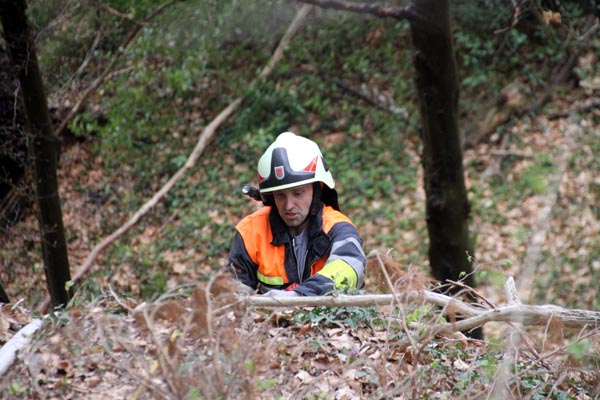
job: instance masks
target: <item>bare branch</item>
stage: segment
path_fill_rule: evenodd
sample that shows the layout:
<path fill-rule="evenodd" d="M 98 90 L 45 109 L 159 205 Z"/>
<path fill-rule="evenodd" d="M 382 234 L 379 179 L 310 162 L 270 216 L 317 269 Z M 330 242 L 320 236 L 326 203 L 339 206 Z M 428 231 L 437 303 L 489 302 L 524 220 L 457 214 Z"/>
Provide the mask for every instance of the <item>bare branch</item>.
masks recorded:
<path fill-rule="evenodd" d="M 561 324 L 567 327 L 575 327 L 588 326 L 594 328 L 600 327 L 600 312 L 596 311 L 569 309 L 554 305 L 529 305 L 516 303 L 491 309 L 475 307 L 453 297 L 425 290 L 426 291 L 407 291 L 396 296 L 391 294 L 374 295 L 345 295 L 281 298 L 265 296 L 249 296 L 241 300 L 248 306 L 265 307 L 313 307 L 317 306 L 334 307 L 354 307 L 396 305 L 403 303 L 430 303 L 442 307 L 446 307 L 466 318 L 453 324 L 444 324 L 430 328 L 437 333 L 444 331 L 463 331 L 482 326 L 486 323 L 493 321 L 502 322 L 516 322 L 526 325 L 545 325 L 550 321 Z"/>
<path fill-rule="evenodd" d="M 297 0 L 303 3 L 312 4 L 324 8 L 360 13 L 372 14 L 378 17 L 390 17 L 398 19 L 414 19 L 414 14 L 409 6 L 401 8 L 395 8 L 383 7 L 377 4 L 369 3 L 350 2 L 342 0 Z"/>
<path fill-rule="evenodd" d="M 393 104 L 388 105 L 378 99 L 374 97 L 370 96 L 359 89 L 352 86 L 351 84 L 344 80 L 335 78 L 332 78 L 333 83 L 343 90 L 363 100 L 381 110 L 397 115 L 407 118 L 409 114 L 405 108 L 398 107 Z"/>
<path fill-rule="evenodd" d="M 147 26 L 148 22 L 144 21 L 140 21 L 136 20 L 128 14 L 123 13 L 113 8 L 106 4 L 101 4 L 101 7 L 105 10 L 111 14 L 120 18 L 125 19 L 134 23 L 141 26 Z M 162 4 L 161 7 L 163 6 Z"/>
<path fill-rule="evenodd" d="M 592 100 L 584 105 L 572 108 L 565 111 L 555 112 L 548 115 L 548 120 L 553 120 L 567 117 L 574 113 L 583 114 L 588 113 L 593 110 L 600 107 L 600 100 Z"/>

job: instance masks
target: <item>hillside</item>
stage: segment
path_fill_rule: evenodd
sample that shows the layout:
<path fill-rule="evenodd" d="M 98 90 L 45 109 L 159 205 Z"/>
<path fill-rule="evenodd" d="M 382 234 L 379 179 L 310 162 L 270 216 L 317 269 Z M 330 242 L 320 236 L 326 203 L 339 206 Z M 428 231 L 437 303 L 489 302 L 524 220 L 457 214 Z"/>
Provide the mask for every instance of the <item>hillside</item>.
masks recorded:
<path fill-rule="evenodd" d="M 428 288 L 427 246 L 416 98 L 412 82 L 408 31 L 402 23 L 317 10 L 293 40 L 270 78 L 258 84 L 250 85 L 294 14 L 279 1 L 267 12 L 258 5 L 221 10 L 222 15 L 194 25 L 181 4 L 155 21 L 156 28 L 143 31 L 82 114 L 71 126 L 60 156 L 60 189 L 72 268 L 75 272 L 98 242 L 119 227 L 181 167 L 205 126 L 238 95 L 246 98 L 239 109 L 220 129 L 195 166 L 139 224 L 100 255 L 77 289 L 76 298 L 64 313 L 51 315 L 30 346 L 2 378 L 3 398 L 336 398 L 505 398 L 600 398 L 598 330 L 499 323 L 485 324 L 486 341 L 470 341 L 460 334 L 432 338 L 401 349 L 398 343 L 439 319 L 439 310 L 422 303 L 393 307 L 278 309 L 236 307 L 209 314 L 231 300 L 227 295 L 208 301 L 202 288 L 213 281 L 224 262 L 235 222 L 260 205 L 240 195 L 243 182 L 256 184 L 254 167 L 259 154 L 278 133 L 290 129 L 318 141 L 335 176 L 343 210 L 352 217 L 363 237 L 365 252 L 377 250 L 404 272 L 396 289 Z M 456 12 L 457 58 L 462 72 L 461 129 L 467 134 L 479 129 L 504 87 L 518 83 L 527 105 L 535 102 L 549 88 L 554 95 L 541 109 L 521 114 L 516 110 L 486 136 L 464 150 L 464 166 L 472 209 L 471 232 L 475 241 L 474 268 L 483 305 L 505 305 L 504 279 L 513 275 L 522 302 L 599 310 L 600 252 L 600 110 L 597 105 L 596 37 L 578 55 L 577 78 L 554 85 L 551 78 L 566 59 L 547 60 L 550 49 L 541 50 L 516 32 L 494 38 L 472 29 L 476 23 Z M 37 315 L 33 312 L 46 296 L 34 212 L 28 209 L 17 224 L 7 228 L 0 263 L 0 278 L 14 304 L 2 307 L 0 343 L 7 341 L 18 329 Z M 62 86 L 50 50 L 43 50 L 55 37 L 39 43 L 51 87 L 50 100 L 59 110 L 68 109 L 94 74 L 83 75 L 77 85 Z M 224 36 L 202 36 L 211 24 L 218 24 Z M 511 58 L 498 56 L 501 46 L 515 46 Z M 379 285 L 372 274 L 367 291 L 373 293 Z M 255 23 L 268 12 L 268 26 Z M 107 66 L 106 54 L 95 61 Z M 347 88 L 358 88 L 362 98 Z"/>

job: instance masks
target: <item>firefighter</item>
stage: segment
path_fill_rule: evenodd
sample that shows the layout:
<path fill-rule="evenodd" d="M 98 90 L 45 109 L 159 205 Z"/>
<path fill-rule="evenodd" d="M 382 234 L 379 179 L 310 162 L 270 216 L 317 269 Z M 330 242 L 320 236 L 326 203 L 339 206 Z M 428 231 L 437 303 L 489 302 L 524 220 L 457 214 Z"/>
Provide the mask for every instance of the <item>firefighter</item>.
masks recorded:
<path fill-rule="evenodd" d="M 257 292 L 269 296 L 315 296 L 328 294 L 336 290 L 351 292 L 364 286 L 365 256 L 362 246 L 362 240 L 351 220 L 340 212 L 334 180 L 318 146 L 315 142 L 290 132 L 284 132 L 269 146 L 258 162 L 259 193 L 265 206 L 244 218 L 237 224 L 228 259 L 229 265 L 239 282 Z"/>

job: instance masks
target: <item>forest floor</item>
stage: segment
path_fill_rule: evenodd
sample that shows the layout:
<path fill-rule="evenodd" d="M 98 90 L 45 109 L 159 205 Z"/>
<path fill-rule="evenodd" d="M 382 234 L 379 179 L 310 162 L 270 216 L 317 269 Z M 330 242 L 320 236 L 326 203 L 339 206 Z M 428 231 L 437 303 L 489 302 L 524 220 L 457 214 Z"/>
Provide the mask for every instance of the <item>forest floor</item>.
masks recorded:
<path fill-rule="evenodd" d="M 572 330 L 551 324 L 540 327 L 523 327 L 518 324 L 492 323 L 485 325 L 486 341 L 469 340 L 460 334 L 431 338 L 399 350 L 398 341 L 439 319 L 439 310 L 421 303 L 397 307 L 287 310 L 234 307 L 218 313 L 222 298 L 209 298 L 201 285 L 177 286 L 158 299 L 146 302 L 119 293 L 110 285 L 115 276 L 95 276 L 104 294 L 93 299 L 82 299 L 66 310 L 46 317 L 44 326 L 1 379 L 1 398 L 55 399 L 182 398 L 196 399 L 237 398 L 285 399 L 298 398 L 348 399 L 371 398 L 558 398 L 600 399 L 599 329 Z M 502 290 L 505 278 L 514 276 L 522 302 L 598 310 L 600 214 L 599 110 L 587 114 L 550 118 L 551 113 L 517 120 L 508 131 L 465 151 L 467 186 L 478 188 L 472 225 L 478 239 L 476 261 L 480 284 L 477 290 L 489 305 L 499 306 L 506 303 Z M 126 186 L 127 177 L 107 177 L 85 142 L 67 146 L 61 158 L 60 178 L 65 224 L 76 239 L 68 243 L 72 266 L 81 266 L 90 249 L 90 239 L 102 235 L 103 220 L 110 211 L 90 206 L 88 193 L 110 183 L 116 187 Z M 16 304 L 3 306 L 0 315 L 0 343 L 6 342 L 16 331 L 36 317 L 25 295 Z M 35 215 L 29 214 L 16 228 L 21 234 L 11 235 L 9 248 L 35 253 Z M 519 180 L 531 190 L 522 202 L 496 194 L 489 182 L 498 179 L 508 182 Z M 19 271 L 9 287 L 11 294 L 43 291 L 43 283 L 31 278 L 31 269 L 15 267 Z M 205 270 L 187 268 L 173 255 L 172 270 L 194 283 Z M 407 274 L 398 281 L 399 287 L 428 288 L 423 277 L 415 279 L 409 266 L 403 266 Z M 530 176 L 532 162 L 543 153 L 550 167 Z M 142 243 L 159 234 L 160 228 L 149 227 L 132 241 Z M 579 102 L 564 101 L 560 112 L 593 101 L 592 96 Z M 136 280 L 124 267 L 116 279 Z M 497 220 L 480 218 L 483 213 L 499 214 Z M 374 239 L 366 237 L 369 248 L 377 247 Z M 416 201 L 425 198 L 420 188 L 415 194 Z M 398 241 L 412 241 L 408 231 Z"/>

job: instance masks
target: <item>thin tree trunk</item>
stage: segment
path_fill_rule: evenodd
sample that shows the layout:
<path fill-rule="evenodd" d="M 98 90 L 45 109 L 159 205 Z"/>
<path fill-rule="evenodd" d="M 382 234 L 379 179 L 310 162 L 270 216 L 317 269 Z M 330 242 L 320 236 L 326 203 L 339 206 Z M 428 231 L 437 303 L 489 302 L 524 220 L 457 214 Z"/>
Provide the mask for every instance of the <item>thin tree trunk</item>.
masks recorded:
<path fill-rule="evenodd" d="M 449 0 L 415 0 L 413 4 L 415 13 L 421 17 L 419 21 L 411 21 L 411 29 L 414 48 L 414 61 L 422 124 L 421 136 L 423 145 L 422 163 L 424 168 L 426 200 L 426 217 L 430 241 L 429 250 L 429 259 L 434 277 L 443 281 L 447 279 L 456 280 L 464 279 L 466 284 L 472 286 L 471 266 L 469 260 L 472 251 L 469 239 L 467 219 L 470 211 L 464 179 L 458 122 L 458 100 L 459 94 L 450 28 Z"/>
<path fill-rule="evenodd" d="M 46 279 L 53 305 L 57 307 L 66 305 L 72 294 L 65 286 L 71 280 L 58 188 L 58 183 L 56 174 L 58 142 L 53 132 L 44 89 L 34 46 L 33 36 L 25 14 L 26 6 L 25 0 L 1 0 L 0 9 L 5 40 L 12 60 L 16 68 L 21 87 L 31 138 L 29 147 L 35 167 L 36 200 L 41 234 L 41 240 Z"/>
<path fill-rule="evenodd" d="M 0 303 L 4 303 L 6 304 L 10 303 L 10 300 L 2 285 L 0 283 Z"/>
<path fill-rule="evenodd" d="M 442 282 L 463 280 L 468 286 L 475 287 L 472 273 L 471 260 L 473 253 L 468 230 L 468 218 L 470 210 L 464 178 L 460 133 L 458 123 L 458 107 L 459 91 L 450 24 L 449 0 L 414 0 L 412 6 L 413 11 L 418 17 L 410 20 L 414 54 L 415 78 L 419 99 L 422 125 L 421 138 L 423 145 L 422 163 L 424 170 L 424 182 L 426 197 L 426 218 L 429 240 L 428 256 L 433 276 Z M 468 334 L 473 337 L 481 338 L 483 332 L 479 329 Z M 451 292 L 456 293 L 460 287 L 451 287 Z"/>
<path fill-rule="evenodd" d="M 399 20 L 406 19 L 410 22 L 414 53 L 415 77 L 420 103 L 422 126 L 421 137 L 423 144 L 422 162 L 425 176 L 427 223 L 430 242 L 429 257 L 433 276 L 442 282 L 463 280 L 468 286 L 473 286 L 470 261 L 472 253 L 468 230 L 468 216 L 470 211 L 463 173 L 461 143 L 458 122 L 458 84 L 450 24 L 449 0 L 414 0 L 411 5 L 400 8 L 388 8 L 371 3 L 340 0 L 298 0 L 302 2 L 317 5 L 321 7 L 353 12 L 374 14 L 379 17 L 391 17 Z"/>

